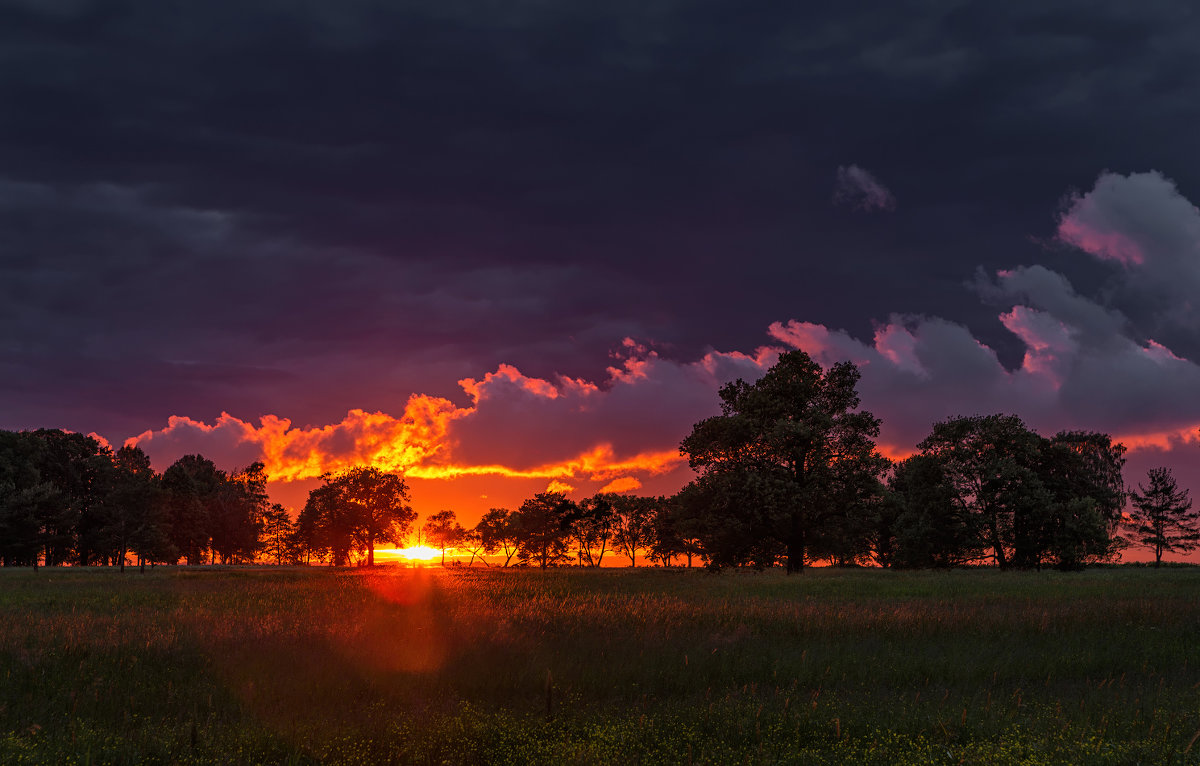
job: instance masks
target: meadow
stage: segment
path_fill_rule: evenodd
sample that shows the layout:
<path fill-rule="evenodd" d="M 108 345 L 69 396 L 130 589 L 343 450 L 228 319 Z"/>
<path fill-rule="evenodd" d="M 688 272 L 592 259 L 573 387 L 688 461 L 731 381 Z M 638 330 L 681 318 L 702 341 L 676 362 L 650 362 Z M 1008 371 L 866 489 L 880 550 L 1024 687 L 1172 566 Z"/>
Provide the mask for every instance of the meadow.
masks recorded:
<path fill-rule="evenodd" d="M 145 573 L 78 569 L 0 570 L 0 764 L 223 764 L 228 763 L 569 764 L 1167 764 L 1200 763 L 1200 568 L 1105 568 L 1079 572 L 812 570 L 791 578 L 778 571 L 723 573 L 656 569 L 535 571 L 381 567 L 375 569 L 159 568 Z"/>

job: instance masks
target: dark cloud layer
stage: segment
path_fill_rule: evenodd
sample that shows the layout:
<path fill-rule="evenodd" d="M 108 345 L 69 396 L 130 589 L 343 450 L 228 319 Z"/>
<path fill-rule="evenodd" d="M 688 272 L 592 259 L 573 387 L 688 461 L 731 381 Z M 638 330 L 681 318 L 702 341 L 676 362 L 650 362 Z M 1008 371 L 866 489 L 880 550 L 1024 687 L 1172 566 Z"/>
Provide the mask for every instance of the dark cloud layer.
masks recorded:
<path fill-rule="evenodd" d="M 708 348 L 751 350 L 772 322 L 798 318 L 867 339 L 890 314 L 939 316 L 995 349 L 1002 367 L 1018 370 L 1027 346 L 965 282 L 1023 263 L 1062 275 L 1137 345 L 1153 338 L 1192 361 L 1200 359 L 1193 312 L 1176 291 L 1187 263 L 1156 256 L 1133 292 L 1124 265 L 1060 244 L 1055 209 L 1094 228 L 1146 216 L 1175 198 L 1200 200 L 1200 168 L 1191 127 L 1200 123 L 1200 19 L 1190 5 L 883 3 L 871 10 L 815 12 L 802 3 L 666 2 L 405 2 L 276 3 L 224 0 L 193 4 L 65 0 L 0 2 L 0 427 L 58 425 L 123 438 L 181 415 L 212 422 L 222 410 L 247 420 L 271 411 L 314 426 L 337 421 L 352 407 L 398 411 L 413 390 L 467 402 L 455 382 L 512 363 L 528 376 L 604 379 L 609 354 L 626 336 L 653 343 L 660 357 L 690 364 Z M 870 169 L 902 203 L 892 215 L 867 216 L 830 203 L 830 181 L 850 162 Z M 1125 173 L 1156 168 L 1175 182 L 1111 190 L 1095 181 L 1103 168 Z M 1031 270 L 1002 289 L 1051 292 L 1053 278 Z M 1178 233 L 1144 234 L 1156 254 L 1193 229 L 1181 207 Z"/>

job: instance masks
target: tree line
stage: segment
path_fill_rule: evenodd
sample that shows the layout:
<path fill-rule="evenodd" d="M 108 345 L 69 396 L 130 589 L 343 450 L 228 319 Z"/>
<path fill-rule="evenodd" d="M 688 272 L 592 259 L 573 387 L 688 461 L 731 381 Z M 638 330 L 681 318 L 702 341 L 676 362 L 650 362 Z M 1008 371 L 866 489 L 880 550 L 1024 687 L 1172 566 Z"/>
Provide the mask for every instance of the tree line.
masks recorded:
<path fill-rule="evenodd" d="M 21 432 L 0 431 L 0 563 L 9 566 L 125 564 L 130 556 L 141 565 L 159 563 L 237 563 L 255 560 L 261 547 L 264 519 L 271 513 L 287 513 L 269 504 L 263 463 L 256 463 L 228 474 L 200 455 L 185 455 L 160 474 L 154 471 L 146 454 L 137 446 L 126 446 L 114 451 L 93 437 L 57 430 L 41 429 Z"/>
<path fill-rule="evenodd" d="M 129 445 L 113 451 L 92 437 L 56 430 L 0 431 L 0 562 L 7 566 L 126 564 L 243 562 L 373 564 L 375 547 L 418 540 L 445 553 L 450 549 L 486 565 L 548 567 L 567 565 L 599 567 L 608 555 L 665 565 L 701 563 L 711 568 L 784 566 L 791 573 L 814 563 L 932 569 L 985 563 L 1004 568 L 1077 567 L 1110 560 L 1131 543 L 1153 550 L 1156 565 L 1166 553 L 1188 553 L 1200 546 L 1200 516 L 1167 468 L 1155 469 L 1131 492 L 1122 480 L 1125 448 L 1103 433 L 1071 431 L 1041 437 L 1014 415 L 956 416 L 935 424 L 912 456 L 894 463 L 877 452 L 880 420 L 859 408 L 857 367 L 845 362 L 824 370 L 802 351 L 786 352 L 757 382 L 736 381 L 720 388 L 721 413 L 697 423 L 680 445 L 697 478 L 670 498 L 601 493 L 576 502 L 556 492 L 540 492 L 513 510 L 493 507 L 473 528 L 463 528 L 452 509 L 431 513 L 419 527 L 404 475 L 363 466 L 324 476 L 295 519 L 280 505 L 269 503 L 262 462 L 227 474 L 201 455 L 186 455 L 158 475 L 141 449 Z"/>

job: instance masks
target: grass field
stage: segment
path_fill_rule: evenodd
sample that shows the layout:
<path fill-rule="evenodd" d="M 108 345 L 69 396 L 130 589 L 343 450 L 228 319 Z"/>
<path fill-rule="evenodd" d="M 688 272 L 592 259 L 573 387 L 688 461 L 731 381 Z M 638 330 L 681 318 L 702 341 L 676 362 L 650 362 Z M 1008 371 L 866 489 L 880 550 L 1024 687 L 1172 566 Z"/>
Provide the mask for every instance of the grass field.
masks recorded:
<path fill-rule="evenodd" d="M 0 763 L 382 763 L 453 764 L 595 763 L 1152 764 L 1200 763 L 1200 568 L 1090 570 L 1082 573 L 916 572 L 814 570 L 789 578 L 780 573 L 673 571 L 326 570 L 316 569 L 159 569 L 145 575 L 104 570 L 0 570 Z"/>

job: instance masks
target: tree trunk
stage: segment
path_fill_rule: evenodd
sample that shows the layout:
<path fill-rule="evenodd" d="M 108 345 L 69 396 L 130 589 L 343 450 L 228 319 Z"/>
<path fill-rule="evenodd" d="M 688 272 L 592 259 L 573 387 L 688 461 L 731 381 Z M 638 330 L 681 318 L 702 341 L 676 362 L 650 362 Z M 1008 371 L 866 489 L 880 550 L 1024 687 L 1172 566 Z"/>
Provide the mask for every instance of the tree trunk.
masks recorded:
<path fill-rule="evenodd" d="M 786 574 L 803 573 L 805 566 L 805 558 L 807 550 L 807 541 L 803 524 L 793 521 L 791 537 L 787 542 L 786 561 Z"/>
<path fill-rule="evenodd" d="M 805 564 L 805 544 L 802 538 L 790 540 L 787 547 L 786 573 L 790 575 L 794 573 L 803 573 Z"/>
<path fill-rule="evenodd" d="M 1008 568 L 1008 562 L 1005 556 L 997 525 L 995 519 L 991 519 L 989 533 L 990 541 L 992 545 L 994 554 L 994 558 L 999 568 L 1003 570 Z"/>

